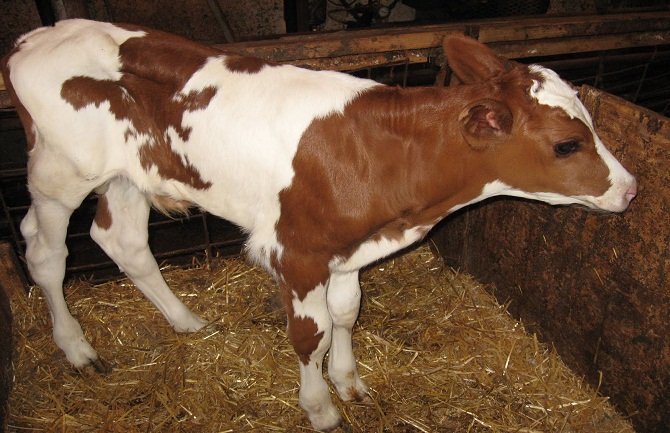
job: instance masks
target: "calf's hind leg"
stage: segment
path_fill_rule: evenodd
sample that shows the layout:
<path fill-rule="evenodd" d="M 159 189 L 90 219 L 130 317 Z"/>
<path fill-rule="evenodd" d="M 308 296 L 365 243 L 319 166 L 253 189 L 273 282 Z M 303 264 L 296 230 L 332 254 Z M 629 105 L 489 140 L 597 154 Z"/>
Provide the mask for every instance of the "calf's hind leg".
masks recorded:
<path fill-rule="evenodd" d="M 91 363 L 99 370 L 103 371 L 107 369 L 84 336 L 81 326 L 69 311 L 64 298 L 62 285 L 65 273 L 67 250 L 65 243 L 68 222 L 73 211 L 79 204 L 85 195 L 72 200 L 69 205 L 55 199 L 46 197 L 38 192 L 33 192 L 31 207 L 21 223 L 21 231 L 26 243 L 26 259 L 30 273 L 36 284 L 40 286 L 48 304 L 52 321 L 54 341 L 63 351 L 70 363 L 79 368 Z"/>
<path fill-rule="evenodd" d="M 148 243 L 148 222 L 150 207 L 148 200 L 134 185 L 124 178 L 117 178 L 110 181 L 105 192 L 99 195 L 98 209 L 95 220 L 91 228 L 91 236 L 143 293 L 160 311 L 177 332 L 188 332 L 197 331 L 207 323 L 190 311 L 171 291 L 160 273 L 158 265 L 150 250 Z"/>

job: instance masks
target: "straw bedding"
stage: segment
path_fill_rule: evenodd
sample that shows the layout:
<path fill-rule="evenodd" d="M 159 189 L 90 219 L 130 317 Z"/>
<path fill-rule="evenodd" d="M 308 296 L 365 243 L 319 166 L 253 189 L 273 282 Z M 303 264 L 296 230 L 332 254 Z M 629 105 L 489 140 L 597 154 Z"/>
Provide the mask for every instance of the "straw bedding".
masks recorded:
<path fill-rule="evenodd" d="M 176 334 L 153 306 L 126 279 L 93 286 L 85 281 L 71 282 L 65 292 L 71 309 L 99 354 L 114 367 L 112 372 L 103 376 L 88 369 L 79 371 L 72 369 L 52 341 L 47 309 L 38 289 L 32 289 L 26 298 L 12 300 L 15 322 L 14 384 L 10 400 L 9 431 L 106 432 L 291 432 L 312 431 L 297 402 L 298 362 L 284 333 L 285 319 L 272 281 L 263 271 L 249 266 L 242 258 L 220 259 L 188 269 L 166 268 L 163 273 L 171 287 L 195 311 L 211 320 L 211 325 L 196 334 Z M 353 335 L 361 375 L 371 388 L 371 400 L 365 403 L 343 403 L 333 396 L 346 421 L 340 432 L 620 432 L 633 433 L 629 424 L 613 411 L 606 399 L 587 386 L 564 365 L 554 351 L 528 333 L 475 280 L 444 267 L 425 245 L 403 256 L 381 263 L 362 273 L 363 304 L 360 318 Z"/>

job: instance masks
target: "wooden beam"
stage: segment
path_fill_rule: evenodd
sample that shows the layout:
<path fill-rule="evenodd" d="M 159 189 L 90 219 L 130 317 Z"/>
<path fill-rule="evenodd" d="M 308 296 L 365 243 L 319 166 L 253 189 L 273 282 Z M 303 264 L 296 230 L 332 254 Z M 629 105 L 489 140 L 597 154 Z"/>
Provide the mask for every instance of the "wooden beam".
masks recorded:
<path fill-rule="evenodd" d="M 11 246 L 8 242 L 2 241 L 0 244 L 0 282 L 2 282 L 2 286 L 9 298 L 17 300 L 21 297 L 25 296 L 28 285 L 27 279 L 21 267 L 18 259 Z"/>
<path fill-rule="evenodd" d="M 670 29 L 664 31 L 642 32 L 608 35 L 575 37 L 556 39 L 525 41 L 497 42 L 489 45 L 499 54 L 509 58 L 520 59 L 530 57 L 549 56 L 570 53 L 578 53 L 611 50 L 623 48 L 652 46 L 657 45 L 670 44 Z"/>
<path fill-rule="evenodd" d="M 286 35 L 264 40 L 214 45 L 222 50 L 258 57 L 281 63 L 290 63 L 317 69 L 353 70 L 400 62 L 418 63 L 427 61 L 432 57 L 440 57 L 442 40 L 449 34 L 460 33 L 475 35 L 502 55 L 512 58 L 536 57 L 570 53 L 608 50 L 622 48 L 670 44 L 670 11 L 563 17 L 544 16 L 540 17 L 510 18 L 424 26 L 313 33 L 300 35 Z M 7 108 L 9 99 L 0 82 L 0 108 Z"/>
<path fill-rule="evenodd" d="M 395 64 L 414 63 L 423 63 L 428 62 L 432 55 L 434 50 L 428 49 L 416 49 L 399 52 L 394 52 L 362 54 L 348 56 L 328 57 L 322 57 L 310 59 L 299 59 L 287 63 L 312 69 L 323 69 L 343 71 L 355 71 L 367 68 L 379 66 L 390 66 Z"/>
<path fill-rule="evenodd" d="M 374 29 L 282 36 L 266 40 L 216 45 L 220 49 L 264 58 L 279 62 L 295 62 L 301 60 L 422 49 L 438 49 L 445 35 L 456 33 L 476 34 L 479 40 L 487 44 L 516 42 L 520 44 L 553 40 L 558 43 L 561 39 L 588 38 L 598 39 L 617 35 L 622 37 L 624 46 L 634 46 L 635 41 L 626 40 L 628 34 L 639 34 L 638 40 L 663 44 L 668 43 L 667 34 L 670 29 L 670 12 L 662 12 L 572 17 L 551 17 L 511 18 L 473 22 L 413 27 Z M 610 44 L 605 46 L 621 47 Z M 539 52 L 532 55 L 543 55 Z"/>

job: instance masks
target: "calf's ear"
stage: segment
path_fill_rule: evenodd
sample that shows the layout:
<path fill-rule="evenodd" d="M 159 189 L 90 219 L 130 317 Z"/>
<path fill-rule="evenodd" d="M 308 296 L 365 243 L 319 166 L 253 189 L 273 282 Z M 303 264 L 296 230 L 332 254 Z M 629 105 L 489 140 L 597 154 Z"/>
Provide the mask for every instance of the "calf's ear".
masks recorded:
<path fill-rule="evenodd" d="M 504 71 L 505 67 L 505 61 L 499 57 L 489 48 L 483 44 L 471 38 L 460 35 L 452 35 L 445 37 L 443 43 L 443 49 L 448 61 L 450 67 L 462 83 L 467 84 L 471 84 L 488 80 L 493 77 Z"/>
<path fill-rule="evenodd" d="M 509 108 L 503 103 L 499 101 L 488 99 L 484 99 L 471 104 L 463 110 L 459 118 L 459 124 L 462 136 L 469 145 L 471 147 L 476 150 L 483 150 L 508 138 L 512 131 L 513 117 Z"/>

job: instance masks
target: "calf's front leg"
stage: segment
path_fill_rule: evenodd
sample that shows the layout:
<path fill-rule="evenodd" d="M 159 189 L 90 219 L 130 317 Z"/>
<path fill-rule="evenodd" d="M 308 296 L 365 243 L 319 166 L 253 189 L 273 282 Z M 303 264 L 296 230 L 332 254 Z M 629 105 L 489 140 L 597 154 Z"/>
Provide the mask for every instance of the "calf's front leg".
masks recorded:
<path fill-rule="evenodd" d="M 333 272 L 329 280 L 327 294 L 327 304 L 333 325 L 331 346 L 328 361 L 328 373 L 331 381 L 335 386 L 340 397 L 344 401 L 365 399 L 368 395 L 368 388 L 360 378 L 357 371 L 355 358 L 352 346 L 352 330 L 359 313 L 361 294 L 359 282 L 358 271 L 344 273 Z"/>
<path fill-rule="evenodd" d="M 300 381 L 299 404 L 306 412 L 314 428 L 321 431 L 329 431 L 340 425 L 341 419 L 339 413 L 331 399 L 328 386 L 323 377 L 323 359 L 331 344 L 332 324 L 326 301 L 326 288 L 323 284 L 319 284 L 302 297 L 288 287 L 283 288 L 285 305 L 287 312 L 288 330 L 288 336 L 291 343 L 300 360 Z"/>

